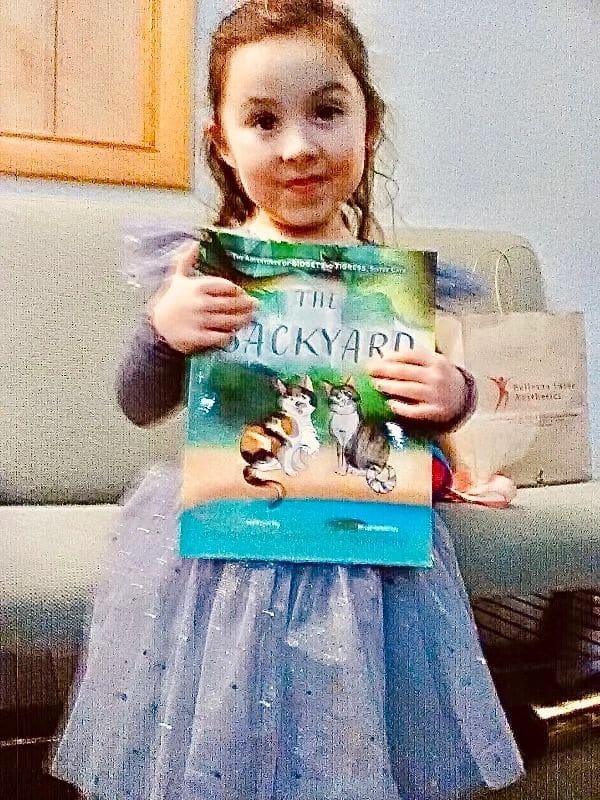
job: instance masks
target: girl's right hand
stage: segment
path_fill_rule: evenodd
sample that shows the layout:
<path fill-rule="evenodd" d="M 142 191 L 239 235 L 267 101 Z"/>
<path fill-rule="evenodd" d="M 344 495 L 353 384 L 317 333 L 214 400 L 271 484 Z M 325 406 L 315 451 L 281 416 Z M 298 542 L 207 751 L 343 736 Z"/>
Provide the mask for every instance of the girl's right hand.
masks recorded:
<path fill-rule="evenodd" d="M 186 354 L 197 352 L 213 347 L 222 347 L 228 344 L 236 331 L 248 325 L 258 304 L 256 300 L 234 283 L 223 278 L 198 275 L 194 268 L 198 252 L 198 242 L 192 242 L 176 250 L 170 266 L 170 274 L 165 285 L 148 303 L 148 313 L 155 331 L 174 349 Z"/>

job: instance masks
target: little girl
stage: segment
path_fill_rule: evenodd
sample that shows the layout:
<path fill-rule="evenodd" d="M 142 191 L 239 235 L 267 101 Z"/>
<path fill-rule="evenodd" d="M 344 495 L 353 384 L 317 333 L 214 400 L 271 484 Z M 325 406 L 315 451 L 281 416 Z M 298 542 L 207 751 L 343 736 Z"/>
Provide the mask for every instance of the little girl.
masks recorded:
<path fill-rule="evenodd" d="M 518 778 L 523 768 L 483 658 L 448 533 L 436 515 L 432 569 L 180 559 L 177 552 L 180 463 L 162 463 L 151 469 L 125 502 L 94 607 L 87 661 L 54 763 L 54 773 L 102 800 L 425 800 L 456 797 L 476 786 L 501 787 Z M 216 225 L 257 238 L 350 243 L 372 241 L 377 231 L 370 209 L 374 153 L 381 134 L 384 107 L 369 80 L 363 40 L 344 12 L 324 0 L 250 0 L 222 21 L 212 38 L 208 86 L 213 118 L 205 130 L 209 165 L 222 193 Z M 185 354 L 223 345 L 252 319 L 254 300 L 229 280 L 194 275 L 197 245 L 189 241 L 177 250 L 135 333 L 119 374 L 119 402 L 129 418 L 140 426 L 156 422 L 180 406 L 184 399 Z M 386 357 L 371 365 L 370 373 L 404 427 L 436 434 L 458 426 L 473 409 L 474 393 L 471 378 L 441 355 L 418 350 Z"/>

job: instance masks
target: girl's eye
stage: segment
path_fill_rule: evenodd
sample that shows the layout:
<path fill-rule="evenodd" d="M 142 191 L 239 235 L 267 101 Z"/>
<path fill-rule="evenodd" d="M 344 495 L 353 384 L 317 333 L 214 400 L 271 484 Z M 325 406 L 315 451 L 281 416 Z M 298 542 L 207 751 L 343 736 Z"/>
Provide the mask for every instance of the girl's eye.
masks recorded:
<path fill-rule="evenodd" d="M 335 117 L 343 114 L 343 109 L 337 105 L 329 104 L 322 104 L 317 107 L 316 112 L 316 116 L 325 121 L 331 121 Z"/>
<path fill-rule="evenodd" d="M 252 122 L 252 126 L 257 126 L 266 131 L 272 130 L 275 126 L 276 119 L 274 114 L 267 112 L 262 112 L 253 117 Z"/>

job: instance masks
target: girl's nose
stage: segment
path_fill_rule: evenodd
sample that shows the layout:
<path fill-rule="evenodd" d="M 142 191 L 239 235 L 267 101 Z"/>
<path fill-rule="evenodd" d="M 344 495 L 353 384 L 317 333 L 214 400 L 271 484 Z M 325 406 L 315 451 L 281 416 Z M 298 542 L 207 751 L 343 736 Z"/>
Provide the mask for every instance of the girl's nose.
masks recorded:
<path fill-rule="evenodd" d="M 292 126 L 283 133 L 280 153 L 282 160 L 295 160 L 310 157 L 317 153 L 317 146 L 308 133 L 300 126 Z"/>

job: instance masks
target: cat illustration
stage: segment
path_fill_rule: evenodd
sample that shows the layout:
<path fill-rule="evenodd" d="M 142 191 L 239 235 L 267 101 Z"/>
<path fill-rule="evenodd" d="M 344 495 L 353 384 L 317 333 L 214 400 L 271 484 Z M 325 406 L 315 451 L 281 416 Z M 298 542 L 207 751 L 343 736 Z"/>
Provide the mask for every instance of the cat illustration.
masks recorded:
<path fill-rule="evenodd" d="M 336 444 L 338 466 L 337 473 L 344 475 L 352 473 L 364 474 L 368 485 L 374 491 L 380 494 L 389 492 L 394 489 L 397 480 L 395 470 L 387 463 L 390 452 L 390 444 L 383 424 L 366 423 L 361 414 L 360 399 L 351 376 L 344 385 L 338 386 L 323 382 L 328 398 L 330 415 L 329 430 Z"/>
<path fill-rule="evenodd" d="M 273 502 L 277 503 L 285 497 L 285 489 L 279 481 L 271 480 L 261 477 L 260 473 L 281 470 L 287 475 L 292 476 L 307 466 L 303 460 L 302 455 L 313 455 L 318 452 L 320 445 L 311 417 L 316 408 L 316 399 L 310 377 L 306 376 L 299 385 L 287 385 L 277 378 L 273 383 L 279 394 L 278 401 L 279 411 L 261 421 L 247 425 L 243 430 L 240 442 L 240 452 L 247 465 L 243 471 L 244 478 L 250 485 L 273 488 L 277 496 Z"/>

